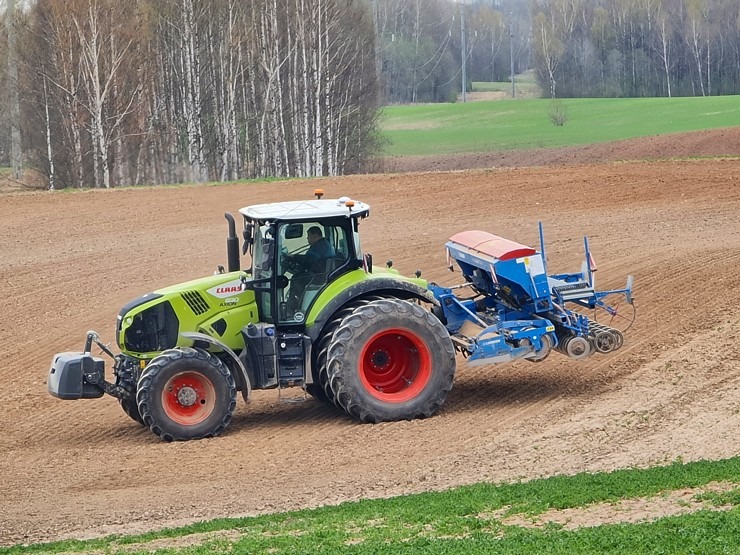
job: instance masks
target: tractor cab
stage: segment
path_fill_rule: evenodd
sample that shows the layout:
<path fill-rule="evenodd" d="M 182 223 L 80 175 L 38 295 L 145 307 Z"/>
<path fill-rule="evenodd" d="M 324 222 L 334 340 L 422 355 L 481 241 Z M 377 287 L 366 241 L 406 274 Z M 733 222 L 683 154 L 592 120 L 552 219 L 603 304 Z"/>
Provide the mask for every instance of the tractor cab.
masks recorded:
<path fill-rule="evenodd" d="M 284 326 L 302 326 L 316 296 L 341 274 L 363 267 L 363 260 L 358 231 L 359 220 L 369 216 L 369 205 L 345 198 L 321 200 L 321 193 L 317 192 L 317 200 L 285 202 L 249 206 L 239 210 L 244 219 L 244 253 L 249 252 L 252 259 L 251 276 L 261 322 Z"/>

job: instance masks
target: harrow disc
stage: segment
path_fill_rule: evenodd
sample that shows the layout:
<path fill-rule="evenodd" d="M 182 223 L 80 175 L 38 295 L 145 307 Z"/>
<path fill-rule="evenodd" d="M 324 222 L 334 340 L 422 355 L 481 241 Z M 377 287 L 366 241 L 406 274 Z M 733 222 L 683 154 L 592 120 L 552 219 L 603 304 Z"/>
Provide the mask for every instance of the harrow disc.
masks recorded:
<path fill-rule="evenodd" d="M 604 331 L 599 331 L 595 336 L 593 340 L 593 347 L 600 353 L 607 353 L 617 348 L 617 335 L 605 329 Z"/>
<path fill-rule="evenodd" d="M 591 354 L 591 346 L 588 340 L 579 336 L 573 336 L 566 339 L 564 343 L 564 350 L 567 355 L 574 360 L 578 360 L 586 358 Z"/>

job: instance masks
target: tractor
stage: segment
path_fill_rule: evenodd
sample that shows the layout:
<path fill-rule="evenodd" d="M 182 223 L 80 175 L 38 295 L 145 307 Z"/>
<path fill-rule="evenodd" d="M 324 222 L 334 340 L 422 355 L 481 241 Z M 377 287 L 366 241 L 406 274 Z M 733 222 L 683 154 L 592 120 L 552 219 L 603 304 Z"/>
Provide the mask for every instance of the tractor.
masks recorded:
<path fill-rule="evenodd" d="M 598 292 L 595 287 L 591 254 L 585 237 L 586 262 L 580 273 L 548 275 L 543 232 L 540 224 L 540 251 L 482 231 L 456 233 L 445 246 L 451 271 L 455 260 L 465 282 L 446 288 L 422 279 L 419 270 L 414 277 L 404 277 L 388 262 L 384 268 L 374 266 L 372 256 L 362 251 L 359 228 L 370 212 L 368 204 L 348 198 L 326 199 L 318 188 L 314 199 L 247 206 L 239 211 L 243 220 L 241 253 L 234 217 L 227 212 L 227 268 L 219 267 L 214 275 L 151 292 L 123 306 L 116 322 L 117 355 L 92 331 L 88 331 L 83 352 L 62 352 L 53 357 L 47 383 L 50 394 L 61 399 L 99 398 L 106 394 L 117 398 L 125 414 L 167 442 L 216 436 L 227 428 L 235 411 L 238 392 L 247 401 L 254 389 L 300 388 L 320 401 L 335 404 L 357 420 L 370 423 L 430 417 L 440 409 L 453 385 L 458 352 L 471 364 L 489 364 L 522 359 L 539 363 L 555 350 L 575 360 L 620 349 L 625 338 L 613 321 L 633 321 L 608 300 L 620 295 L 634 312 L 631 275 L 625 288 Z M 92 354 L 94 344 L 113 361 L 113 382 L 106 381 L 105 360 Z M 607 322 L 586 316 L 582 309 L 606 314 Z M 241 270 L 241 255 L 250 254 L 251 266 Z"/>
<path fill-rule="evenodd" d="M 239 392 L 246 401 L 253 390 L 298 387 L 320 400 L 333 403 L 364 423 L 428 417 L 440 408 L 452 386 L 456 365 L 455 350 L 444 324 L 423 306 L 437 304 L 424 279 L 403 277 L 393 268 L 373 268 L 371 255 L 362 253 L 359 226 L 371 211 L 368 205 L 345 197 L 328 201 L 318 189 L 313 200 L 253 205 L 239 210 L 243 218 L 243 254 L 251 253 L 251 267 L 242 271 L 235 219 L 228 212 L 227 271 L 220 266 L 215 275 L 149 293 L 123 306 L 117 318 L 116 337 L 120 353 L 115 355 L 94 330 L 87 333 L 84 351 L 55 354 L 47 381 L 50 394 L 62 399 L 98 398 L 107 393 L 117 398 L 125 413 L 164 440 L 187 440 L 218 435 L 230 424 Z M 310 260 L 311 232 L 318 231 L 326 247 L 324 260 Z M 113 360 L 113 383 L 105 380 L 105 361 L 90 352 L 95 344 Z"/>

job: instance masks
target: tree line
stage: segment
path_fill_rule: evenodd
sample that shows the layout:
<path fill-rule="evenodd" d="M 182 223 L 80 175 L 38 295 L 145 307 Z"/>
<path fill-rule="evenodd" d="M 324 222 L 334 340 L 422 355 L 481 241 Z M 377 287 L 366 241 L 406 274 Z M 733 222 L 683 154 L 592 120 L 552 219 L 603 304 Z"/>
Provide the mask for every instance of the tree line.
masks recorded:
<path fill-rule="evenodd" d="M 551 97 L 695 96 L 737 94 L 740 90 L 740 4 L 735 0 L 533 0 L 531 7 L 533 58 L 541 86 Z"/>
<path fill-rule="evenodd" d="M 377 148 L 378 89 L 372 15 L 366 5 L 347 0 L 38 0 L 26 12 L 15 11 L 14 31 L 24 153 L 28 162 L 48 175 L 51 185 L 111 187 L 115 185 L 237 179 L 254 177 L 335 175 L 360 170 Z"/>
<path fill-rule="evenodd" d="M 381 147 L 377 123 L 381 104 L 455 101 L 463 86 L 469 91 L 473 81 L 509 81 L 512 75 L 533 68 L 544 93 L 548 97 L 661 96 L 736 94 L 740 86 L 740 3 L 735 0 L 344 0 L 37 0 L 12 8 L 22 0 L 3 0 L 5 29 L 0 45 L 0 89 L 9 93 L 0 104 L 0 166 L 25 162 L 48 176 L 51 185 L 108 187 L 125 184 L 162 183 L 266 177 L 334 175 L 365 170 Z"/>
<path fill-rule="evenodd" d="M 471 90 L 472 81 L 505 81 L 510 79 L 512 65 L 516 74 L 530 68 L 530 16 L 527 3 L 520 0 L 482 0 L 475 2 L 454 2 L 450 0 L 373 0 L 377 36 L 378 64 L 383 90 L 383 100 L 387 103 L 440 102 L 455 101 L 462 88 L 462 67 L 464 59 L 466 70 L 466 90 Z"/>
<path fill-rule="evenodd" d="M 385 101 L 393 103 L 449 101 L 462 89 L 461 68 L 464 60 L 468 71 L 467 90 L 473 81 L 506 81 L 522 70 L 534 68 L 544 94 L 551 97 L 606 97 L 675 96 L 733 94 L 740 92 L 740 2 L 729 0 L 476 0 L 456 3 L 446 0 L 374 0 L 381 75 Z"/>

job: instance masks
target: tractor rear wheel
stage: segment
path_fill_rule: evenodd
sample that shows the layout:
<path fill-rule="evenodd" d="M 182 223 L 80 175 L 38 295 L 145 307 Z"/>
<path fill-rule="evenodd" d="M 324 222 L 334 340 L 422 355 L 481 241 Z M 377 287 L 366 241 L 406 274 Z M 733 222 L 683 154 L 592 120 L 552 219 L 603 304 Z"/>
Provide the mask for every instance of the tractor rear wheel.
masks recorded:
<path fill-rule="evenodd" d="M 380 422 L 429 417 L 440 408 L 452 386 L 455 372 L 455 352 L 447 330 L 434 315 L 415 304 L 399 299 L 374 300 L 359 307 L 343 319 L 332 337 L 327 354 L 327 370 L 329 382 L 337 404 L 352 416 L 364 422 Z"/>
<path fill-rule="evenodd" d="M 319 338 L 314 349 L 314 357 L 312 369 L 314 383 L 310 384 L 306 387 L 306 391 L 318 400 L 324 402 L 334 404 L 334 396 L 328 383 L 326 367 L 328 347 L 341 319 L 335 319 L 327 325 L 325 330 Z"/>
<path fill-rule="evenodd" d="M 138 410 L 145 424 L 164 441 L 188 440 L 216 436 L 228 426 L 236 407 L 236 385 L 233 377 L 223 362 L 215 356 L 203 350 L 191 348 L 179 348 L 165 351 L 150 362 L 138 382 L 137 393 Z"/>
<path fill-rule="evenodd" d="M 313 349 L 314 356 L 312 364 L 313 379 L 314 383 L 307 385 L 306 391 L 318 400 L 336 405 L 333 392 L 330 387 L 327 368 L 327 354 L 333 335 L 345 317 L 352 313 L 355 309 L 368 303 L 383 298 L 378 296 L 369 296 L 352 302 L 345 305 L 330 319 L 323 329 L 317 340 Z"/>

